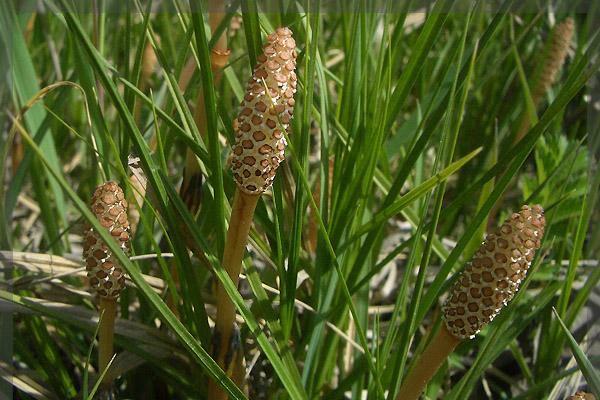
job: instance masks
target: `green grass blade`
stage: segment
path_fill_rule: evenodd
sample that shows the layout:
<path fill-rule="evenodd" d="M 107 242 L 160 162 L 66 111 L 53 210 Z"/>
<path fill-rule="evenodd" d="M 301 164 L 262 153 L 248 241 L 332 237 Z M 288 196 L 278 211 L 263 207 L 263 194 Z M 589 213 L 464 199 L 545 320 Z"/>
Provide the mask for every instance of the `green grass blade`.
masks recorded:
<path fill-rule="evenodd" d="M 498 181 L 494 189 L 482 207 L 472 221 L 444 264 L 425 295 L 422 305 L 419 310 L 419 321 L 423 318 L 438 297 L 444 281 L 458 260 L 462 251 L 471 239 L 495 203 L 500 197 L 529 154 L 538 138 L 544 133 L 556 115 L 556 110 L 564 107 L 585 83 L 592 72 L 598 68 L 598 63 L 591 68 L 587 68 L 587 61 L 584 56 L 572 69 L 569 79 L 555 100 L 546 111 L 538 122 L 513 150 L 514 158 L 508 166 L 505 173 Z"/>
<path fill-rule="evenodd" d="M 189 212 L 176 193 L 170 186 L 166 185 L 167 191 L 177 211 L 183 220 L 187 229 L 191 234 L 195 243 L 201 246 L 199 251 L 205 251 L 205 255 L 210 262 L 214 272 L 222 283 L 229 296 L 244 319 L 250 331 L 259 343 L 261 348 L 268 358 L 283 384 L 288 390 L 288 394 L 294 399 L 302 399 L 306 397 L 297 379 L 298 373 L 289 372 L 289 365 L 286 366 L 266 335 L 261 327 L 245 304 L 238 290 L 227 273 L 217 260 L 215 256 L 209 253 L 206 244 L 203 239 Z M 163 180 L 167 183 L 167 179 L 163 175 Z"/>
<path fill-rule="evenodd" d="M 221 151 L 218 136 L 218 132 L 216 102 L 216 97 L 214 89 L 213 78 L 210 62 L 210 52 L 206 35 L 206 31 L 202 16 L 203 7 L 198 0 L 190 0 L 190 5 L 194 11 L 191 14 L 200 66 L 202 72 L 202 87 L 205 101 L 208 144 L 208 148 L 210 157 L 210 165 L 212 173 L 208 178 L 213 187 L 214 205 L 217 218 L 216 234 L 217 236 L 217 248 L 220 254 L 223 250 L 225 239 L 225 224 L 224 211 L 226 202 L 224 193 L 223 182 L 223 176 L 221 162 Z"/>
<path fill-rule="evenodd" d="M 586 379 L 588 384 L 596 396 L 600 396 L 600 375 L 596 369 L 582 350 L 560 317 L 556 309 L 553 308 L 553 312 L 563 331 L 567 338 L 567 341 L 571 349 L 579 367 Z"/>
<path fill-rule="evenodd" d="M 80 199 L 70 186 L 52 167 L 45 158 L 42 151 L 25 131 L 21 129 L 20 133 L 33 150 L 37 156 L 54 176 L 78 210 L 104 241 L 127 272 L 140 291 L 162 317 L 163 321 L 167 323 L 177 337 L 196 359 L 209 375 L 223 386 L 230 396 L 237 399 L 244 399 L 245 397 L 241 391 L 227 376 L 193 336 L 189 332 L 143 278 L 138 268 L 128 259 L 108 232 L 103 228 L 84 202 Z"/>

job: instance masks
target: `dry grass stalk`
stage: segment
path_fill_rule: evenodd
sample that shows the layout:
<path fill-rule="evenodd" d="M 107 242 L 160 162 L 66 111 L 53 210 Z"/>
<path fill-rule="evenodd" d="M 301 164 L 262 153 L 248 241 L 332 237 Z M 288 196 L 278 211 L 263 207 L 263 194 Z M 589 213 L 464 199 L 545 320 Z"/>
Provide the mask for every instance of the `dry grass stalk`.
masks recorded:
<path fill-rule="evenodd" d="M 117 259 L 112 252 L 94 229 L 89 227 L 84 234 L 83 253 L 90 287 L 100 299 L 99 310 L 102 316 L 99 331 L 99 363 L 98 368 L 99 374 L 106 369 L 113 355 L 113 345 L 114 327 L 118 297 L 125 285 L 125 277 L 124 272 Z M 101 224 L 119 244 L 122 250 L 126 252 L 129 251 L 130 227 L 127 215 L 128 205 L 123 191 L 116 183 L 111 181 L 97 187 L 92 197 L 91 210 Z M 105 380 L 101 385 L 106 388 L 111 386 L 110 381 Z"/>
<path fill-rule="evenodd" d="M 538 205 L 522 207 L 519 213 L 513 213 L 495 233 L 488 235 L 471 262 L 466 267 L 454 286 L 442 309 L 445 323 L 416 362 L 415 366 L 408 375 L 398 395 L 397 400 L 412 400 L 418 398 L 428 382 L 445 359 L 461 341 L 473 338 L 484 327 L 491 322 L 506 304 L 513 298 L 526 274 L 536 252 L 540 245 L 544 231 L 545 221 L 542 207 Z"/>
<path fill-rule="evenodd" d="M 237 285 L 241 270 L 241 266 L 256 205 L 261 194 L 271 186 L 278 166 L 284 159 L 284 152 L 286 144 L 282 129 L 287 129 L 293 113 L 294 101 L 293 96 L 296 90 L 296 77 L 295 73 L 296 57 L 295 42 L 289 28 L 279 28 L 269 36 L 252 77 L 248 82 L 238 118 L 234 122 L 234 129 L 236 140 L 233 146 L 230 160 L 237 187 L 234 197 L 222 264 L 231 279 Z M 235 338 L 235 308 L 222 285 L 217 283 L 217 313 L 213 338 L 213 356 L 221 368 L 232 376 L 241 370 L 239 365 L 241 346 Z M 226 395 L 216 383 L 211 381 L 209 385 L 208 397 L 212 399 L 226 399 Z"/>

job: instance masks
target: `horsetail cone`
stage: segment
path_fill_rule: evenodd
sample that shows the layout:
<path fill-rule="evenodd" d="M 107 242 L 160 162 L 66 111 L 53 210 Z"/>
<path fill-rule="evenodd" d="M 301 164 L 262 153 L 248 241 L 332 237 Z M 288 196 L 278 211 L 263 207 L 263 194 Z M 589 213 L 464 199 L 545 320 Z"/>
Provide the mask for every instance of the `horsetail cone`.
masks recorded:
<path fill-rule="evenodd" d="M 533 90 L 532 96 L 535 105 L 539 102 L 546 92 L 554 83 L 557 75 L 565 61 L 570 44 L 574 33 L 575 27 L 573 18 L 569 17 L 557 24 L 552 31 L 548 40 L 543 56 L 536 84 Z"/>
<path fill-rule="evenodd" d="M 87 274 L 91 288 L 102 298 L 112 300 L 117 298 L 124 287 L 125 279 L 123 270 L 113 253 L 93 228 L 85 230 L 83 248 L 83 254 L 86 264 Z M 128 205 L 122 189 L 114 182 L 110 181 L 98 186 L 94 192 L 91 203 L 91 209 L 100 223 L 111 235 L 117 242 L 123 251 L 127 252 L 129 248 L 130 227 L 127 215 Z"/>
<path fill-rule="evenodd" d="M 442 308 L 445 324 L 431 340 L 404 381 L 396 400 L 417 400 L 427 384 L 447 357 L 462 340 L 473 337 L 486 325 L 493 320 L 502 308 L 513 298 L 526 274 L 537 250 L 540 246 L 545 224 L 543 208 L 538 205 L 531 206 L 524 205 L 518 213 L 512 214 L 496 232 L 488 236 L 455 284 L 451 293 Z"/>
<path fill-rule="evenodd" d="M 257 59 L 257 64 L 246 88 L 246 93 L 242 101 L 240 114 L 234 122 L 235 142 L 232 149 L 231 162 L 234 178 L 241 191 L 248 194 L 261 194 L 271 186 L 278 166 L 284 159 L 284 151 L 287 144 L 282 131 L 287 129 L 292 116 L 295 102 L 293 97 L 296 90 L 296 76 L 295 71 L 297 54 L 295 49 L 296 45 L 290 29 L 283 27 L 270 34 L 261 54 Z"/>
<path fill-rule="evenodd" d="M 462 340 L 473 337 L 486 325 L 493 320 L 502 308 L 513 298 L 526 274 L 529 267 L 540 244 L 544 231 L 545 221 L 543 208 L 538 205 L 531 206 L 524 205 L 518 213 L 513 213 L 495 233 L 488 235 L 483 243 L 454 286 L 451 294 L 442 308 L 447 329 L 455 337 Z"/>

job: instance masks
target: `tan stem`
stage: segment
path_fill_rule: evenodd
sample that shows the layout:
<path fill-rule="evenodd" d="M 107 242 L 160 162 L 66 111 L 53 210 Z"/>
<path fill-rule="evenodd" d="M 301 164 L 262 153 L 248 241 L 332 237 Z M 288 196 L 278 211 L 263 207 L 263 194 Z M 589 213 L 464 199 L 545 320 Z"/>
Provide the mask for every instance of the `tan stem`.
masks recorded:
<path fill-rule="evenodd" d="M 260 196 L 246 194 L 237 189 L 234 197 L 230 221 L 223 255 L 222 264 L 233 282 L 237 286 L 243 258 L 255 209 Z M 217 311 L 214 331 L 213 348 L 213 357 L 220 367 L 232 377 L 236 367 L 231 365 L 231 361 L 236 362 L 236 357 L 229 356 L 233 350 L 230 346 L 236 313 L 234 305 L 221 283 L 217 283 L 217 302 L 216 307 Z M 226 399 L 227 395 L 216 382 L 210 380 L 209 384 L 208 399 Z M 242 388 L 243 383 L 235 382 Z"/>
<path fill-rule="evenodd" d="M 154 70 L 158 62 L 157 57 L 150 41 L 147 41 L 143 52 L 141 70 L 141 74 L 138 88 L 142 93 L 146 93 L 148 88 L 150 87 L 151 79 Z M 136 98 L 134 109 L 134 118 L 141 127 L 142 124 L 141 117 L 142 101 Z M 156 135 L 153 134 L 150 145 L 152 151 L 156 150 L 157 140 Z M 157 46 L 160 44 L 160 40 L 156 36 Z"/>
<path fill-rule="evenodd" d="M 316 250 L 318 239 L 318 221 L 316 217 L 317 210 L 312 210 L 309 216 L 307 242 L 307 249 L 310 253 L 314 253 Z M 314 191 L 313 192 L 313 197 L 317 206 L 320 207 L 321 199 L 321 183 L 320 179 L 317 179 Z M 333 158 L 329 160 L 328 171 L 328 189 L 329 193 L 331 193 L 334 171 L 334 160 Z"/>
<path fill-rule="evenodd" d="M 23 34 L 25 40 L 28 44 L 30 40 L 32 35 L 37 15 L 37 13 L 32 13 L 27 23 L 25 30 Z"/>
<path fill-rule="evenodd" d="M 396 400 L 417 400 L 427 384 L 447 357 L 461 341 L 452 335 L 447 329 L 445 325 L 442 325 L 435 337 L 431 341 L 423 353 L 419 356 L 414 367 L 404 381 Z"/>
<path fill-rule="evenodd" d="M 306 244 L 308 252 L 312 254 L 316 252 L 318 237 L 318 228 L 319 228 L 317 219 L 316 214 L 318 210 L 311 210 L 308 225 L 307 240 Z M 320 205 L 320 191 L 321 187 L 320 180 L 317 180 L 315 187 L 312 194 L 316 205 L 319 207 Z"/>
<path fill-rule="evenodd" d="M 235 350 L 235 356 L 230 369 L 231 373 L 231 378 L 247 397 L 249 396 L 249 391 L 248 384 L 246 378 L 246 364 L 244 354 L 244 349 L 241 340 L 241 335 L 238 327 L 236 325 L 236 331 L 235 333 L 239 339 L 237 346 L 234 342 Z"/>
<path fill-rule="evenodd" d="M 214 85 L 216 86 L 220 83 L 222 75 L 222 71 L 228 61 L 230 52 L 227 46 L 227 38 L 226 34 L 221 34 L 215 43 L 210 53 L 210 61 Z M 225 16 L 225 2 L 218 0 L 211 0 L 209 3 L 209 10 L 211 10 L 209 17 L 209 25 L 213 33 L 215 32 Z M 202 89 L 198 96 L 194 118 L 199 131 L 201 135 L 205 135 L 206 129 L 205 103 Z M 186 80 L 189 82 L 191 76 Z"/>
<path fill-rule="evenodd" d="M 189 148 L 186 153 L 186 163 L 184 171 L 182 184 L 180 192 L 183 198 L 186 199 L 186 204 L 192 213 L 195 213 L 198 209 L 200 201 L 200 190 L 202 179 L 202 173 L 200 169 L 195 155 Z M 226 65 L 228 58 L 230 52 L 226 49 L 218 49 L 217 47 L 225 36 L 223 34 L 210 53 L 211 63 L 211 68 L 213 72 L 213 80 L 216 87 L 222 79 L 222 68 Z M 205 101 L 203 91 L 200 91 L 196 103 L 194 116 L 194 120 L 199 132 L 203 137 L 206 135 L 207 127 Z"/>
<path fill-rule="evenodd" d="M 195 215 L 200 207 L 202 182 L 203 178 L 196 156 L 189 148 L 186 152 L 186 157 L 181 186 L 179 190 L 180 195 L 191 214 Z M 219 37 L 210 53 L 211 69 L 213 73 L 213 81 L 216 87 L 222 78 L 222 68 L 227 64 L 230 51 L 227 48 L 227 36 L 224 34 Z M 225 16 L 225 2 L 221 0 L 209 0 L 209 25 L 213 34 Z M 205 137 L 207 128 L 203 90 L 200 89 L 195 107 L 194 120 L 201 136 Z M 179 84 L 181 92 L 185 92 L 190 82 L 196 67 L 196 61 L 192 55 L 180 73 Z M 176 286 L 179 287 L 179 275 L 176 271 L 175 263 L 171 262 L 170 271 Z M 171 310 L 177 314 L 177 305 L 172 297 L 168 303 Z"/>
<path fill-rule="evenodd" d="M 24 151 L 22 139 L 20 135 L 16 135 L 13 140 L 12 145 L 11 158 L 12 164 L 12 168 L 11 172 L 13 177 L 16 176 L 19 167 L 23 159 L 24 155 Z"/>
<path fill-rule="evenodd" d="M 116 310 L 117 304 L 116 300 L 101 298 L 99 310 L 102 316 L 99 329 L 99 360 L 98 371 L 100 375 L 108 366 L 113 356 L 114 327 L 116 315 Z M 105 379 L 102 383 L 102 387 L 108 387 L 113 383 L 109 380 Z"/>

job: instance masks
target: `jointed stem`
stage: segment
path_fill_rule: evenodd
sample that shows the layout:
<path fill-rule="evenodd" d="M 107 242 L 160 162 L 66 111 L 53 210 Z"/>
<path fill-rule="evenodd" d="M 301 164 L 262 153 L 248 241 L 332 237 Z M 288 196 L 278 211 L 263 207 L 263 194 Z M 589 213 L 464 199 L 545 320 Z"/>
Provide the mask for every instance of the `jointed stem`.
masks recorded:
<path fill-rule="evenodd" d="M 460 340 L 453 336 L 447 329 L 445 325 L 442 325 L 435 337 L 431 341 L 425 350 L 419 357 L 414 367 L 406 378 L 401 388 L 396 400 L 417 400 L 429 381 L 436 372 L 441 364 L 454 349 L 459 344 Z"/>
<path fill-rule="evenodd" d="M 237 285 L 250 228 L 257 203 L 260 196 L 246 194 L 237 189 L 234 197 L 230 222 L 227 234 L 222 263 L 230 278 Z M 230 374 L 232 370 L 231 361 L 236 362 L 235 354 L 236 350 L 231 348 L 232 336 L 236 314 L 234 305 L 222 285 L 217 283 L 217 313 L 213 339 L 213 357 L 222 369 Z M 226 399 L 227 396 L 216 383 L 211 381 L 209 385 L 209 399 Z M 238 385 L 242 382 L 236 382 Z"/>

